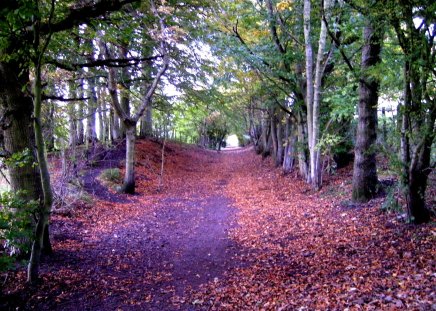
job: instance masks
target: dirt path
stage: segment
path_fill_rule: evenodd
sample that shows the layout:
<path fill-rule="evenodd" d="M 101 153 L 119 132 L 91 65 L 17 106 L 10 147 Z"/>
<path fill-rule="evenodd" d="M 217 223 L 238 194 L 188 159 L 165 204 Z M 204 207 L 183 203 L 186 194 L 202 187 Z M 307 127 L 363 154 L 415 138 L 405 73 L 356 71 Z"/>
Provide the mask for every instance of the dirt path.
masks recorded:
<path fill-rule="evenodd" d="M 231 258 L 236 248 L 226 234 L 231 225 L 230 217 L 234 212 L 228 199 L 223 196 L 213 195 L 208 197 L 193 197 L 189 200 L 172 197 L 163 200 L 152 215 L 139 213 L 136 217 L 128 219 L 114 226 L 96 241 L 91 237 L 80 242 L 86 247 L 71 258 L 72 253 L 63 258 L 57 254 L 57 262 L 51 261 L 47 264 L 55 266 L 70 261 L 68 268 L 77 272 L 82 276 L 80 281 L 90 285 L 80 289 L 60 303 L 39 305 L 39 309 L 62 310 L 114 310 L 119 307 L 123 310 L 134 309 L 158 310 L 191 309 L 190 301 L 183 297 L 192 289 L 196 289 L 201 284 L 220 279 L 223 273 L 232 266 Z"/>
<path fill-rule="evenodd" d="M 88 170 L 84 176 L 84 187 L 95 199 L 95 211 L 87 211 L 76 219 L 65 219 L 54 217 L 52 224 L 54 255 L 44 260 L 41 272 L 45 281 L 39 290 L 32 293 L 25 305 L 20 301 L 13 301 L 6 307 L 12 309 L 15 304 L 24 309 L 53 310 L 176 310 L 190 310 L 196 308 L 187 297 L 202 284 L 221 281 L 224 272 L 234 267 L 233 257 L 238 247 L 228 238 L 228 230 L 233 227 L 235 211 L 230 200 L 222 192 L 231 174 L 224 162 L 226 158 L 220 154 L 204 151 L 198 158 L 185 155 L 190 161 L 180 164 L 170 172 L 175 177 L 168 176 L 168 185 L 162 193 L 152 195 L 141 193 L 141 182 L 138 186 L 138 194 L 133 197 L 110 192 L 95 179 L 108 166 L 106 162 Z M 139 173 L 139 179 L 150 180 Z"/>

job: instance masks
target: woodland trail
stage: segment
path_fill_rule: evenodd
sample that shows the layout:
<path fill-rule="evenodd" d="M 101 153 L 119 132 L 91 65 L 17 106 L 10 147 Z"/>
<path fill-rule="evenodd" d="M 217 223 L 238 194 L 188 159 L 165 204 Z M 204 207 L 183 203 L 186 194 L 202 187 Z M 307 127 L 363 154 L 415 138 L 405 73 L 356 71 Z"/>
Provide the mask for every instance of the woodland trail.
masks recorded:
<path fill-rule="evenodd" d="M 19 308 L 45 310 L 165 310 L 197 308 L 184 297 L 204 283 L 220 281 L 224 272 L 234 267 L 233 257 L 238 247 L 228 238 L 228 230 L 232 228 L 235 211 L 230 199 L 222 193 L 232 172 L 224 160 L 226 156 L 222 153 L 199 150 L 191 153 L 188 148 L 180 154 L 168 146 L 168 170 L 167 183 L 162 192 L 157 192 L 152 172 L 158 161 L 158 154 L 143 154 L 138 157 L 139 166 L 143 165 L 144 172 L 148 170 L 148 176 L 138 169 L 139 186 L 135 196 L 120 195 L 108 190 L 96 179 L 102 170 L 114 165 L 103 162 L 99 166 L 91 168 L 84 174 L 84 187 L 94 198 L 93 206 L 73 219 L 54 216 L 52 223 L 53 241 L 55 249 L 54 255 L 45 259 L 41 271 L 44 281 L 42 287 Z M 110 160 L 121 157 L 116 153 L 109 156 Z M 172 152 L 178 153 L 176 159 L 172 159 Z"/>
<path fill-rule="evenodd" d="M 170 143 L 166 149 L 164 189 L 158 193 L 156 176 L 160 166 L 160 145 L 150 141 L 139 141 L 137 163 L 137 194 L 133 196 L 118 195 L 104 196 L 95 193 L 92 206 L 77 213 L 72 217 L 54 215 L 52 223 L 55 255 L 45 259 L 42 268 L 43 284 L 37 291 L 23 287 L 11 292 L 21 301 L 20 309 L 59 310 L 327 310 L 350 309 L 429 310 L 435 306 L 434 277 L 436 247 L 434 241 L 434 225 L 409 226 L 400 222 L 396 216 L 379 212 L 382 197 L 364 205 L 349 204 L 351 171 L 347 168 L 327 179 L 322 192 L 313 192 L 295 175 L 282 176 L 280 169 L 272 170 L 271 163 L 248 149 L 218 153 Z M 22 270 L 11 281 L 20 284 L 25 276 Z"/>

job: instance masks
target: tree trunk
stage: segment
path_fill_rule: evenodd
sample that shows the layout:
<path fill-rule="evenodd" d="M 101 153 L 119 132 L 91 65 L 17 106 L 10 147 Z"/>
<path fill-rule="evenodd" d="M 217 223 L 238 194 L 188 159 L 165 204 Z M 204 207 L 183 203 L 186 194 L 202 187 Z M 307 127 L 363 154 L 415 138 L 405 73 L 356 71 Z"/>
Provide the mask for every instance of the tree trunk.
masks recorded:
<path fill-rule="evenodd" d="M 146 107 L 144 116 L 141 118 L 140 131 L 140 137 L 146 138 L 147 137 L 151 137 L 153 136 L 152 119 L 152 108 L 151 103 Z"/>
<path fill-rule="evenodd" d="M 69 145 L 74 148 L 77 144 L 77 130 L 76 113 L 76 109 L 75 104 L 76 103 L 72 102 L 68 104 L 68 109 L 69 129 Z M 74 89 L 74 85 L 73 83 L 69 83 L 69 93 L 71 98 L 74 98 L 75 94 Z"/>
<path fill-rule="evenodd" d="M 307 139 L 306 130 L 307 128 L 304 117 L 303 112 L 299 111 L 297 113 L 297 132 L 298 144 L 297 148 L 298 158 L 299 170 L 300 176 L 308 182 L 309 180 L 309 168 L 307 150 Z"/>
<path fill-rule="evenodd" d="M 134 164 L 135 152 L 135 137 L 136 123 L 134 124 L 125 124 L 126 132 L 126 162 L 125 175 L 123 185 L 120 191 L 123 193 L 134 194 L 135 192 L 135 183 L 134 168 L 135 162 Z"/>
<path fill-rule="evenodd" d="M 52 206 L 53 198 L 50 180 L 50 175 L 48 170 L 48 166 L 45 154 L 45 146 L 42 132 L 41 121 L 42 90 L 41 75 L 41 68 L 40 57 L 37 57 L 37 61 L 35 61 L 35 78 L 33 90 L 34 92 L 34 120 L 33 120 L 35 135 L 35 139 L 39 169 L 41 178 L 43 197 L 43 201 L 37 213 L 38 220 L 34 234 L 34 239 L 32 247 L 31 255 L 28 266 L 28 282 L 35 283 L 38 278 L 41 253 L 46 246 L 51 252 L 51 244 L 44 246 L 44 242 L 49 243 L 48 234 L 48 224 Z M 35 27 L 35 50 L 38 51 L 39 43 L 39 34 L 37 29 Z"/>
<path fill-rule="evenodd" d="M 387 143 L 387 127 L 386 112 L 385 107 L 382 107 L 382 116 L 383 120 L 382 129 L 382 145 L 386 145 Z"/>
<path fill-rule="evenodd" d="M 269 120 L 268 116 L 266 112 L 263 112 L 261 121 L 262 123 L 262 133 L 261 137 L 262 147 L 262 157 L 265 158 L 269 156 L 270 154 L 269 138 L 270 136 L 269 126 L 270 128 Z"/>
<path fill-rule="evenodd" d="M 5 154 L 8 156 L 18 153 L 27 153 L 28 157 L 28 161 L 23 166 L 13 165 L 7 167 L 12 191 L 24 190 L 24 198 L 28 200 L 35 200 L 39 201 L 41 198 L 41 182 L 38 168 L 32 164 L 36 162 L 35 145 L 35 137 L 32 122 L 33 106 L 32 99 L 22 91 L 30 84 L 28 77 L 28 72 L 24 72 L 20 75 L 17 71 L 21 62 L 17 60 L 6 63 L 0 62 L 0 104 L 1 114 L 4 119 L 2 124 Z"/>
<path fill-rule="evenodd" d="M 294 160 L 294 148 L 296 141 L 296 136 L 293 130 L 293 127 L 289 116 L 286 117 L 285 130 L 285 146 L 283 164 L 283 172 L 286 174 L 290 172 L 293 168 Z"/>
<path fill-rule="evenodd" d="M 76 125 L 77 131 L 77 144 L 80 145 L 84 144 L 85 140 L 84 130 L 83 119 L 85 114 L 84 111 L 84 105 L 83 100 L 79 101 L 77 116 L 77 127 Z M 79 85 L 77 89 L 77 97 L 79 98 L 83 98 L 84 92 L 83 79 L 79 79 Z"/>
<path fill-rule="evenodd" d="M 43 130 L 44 128 L 43 134 L 45 138 L 46 150 L 49 151 L 53 151 L 55 148 L 55 138 L 54 131 L 55 125 L 54 114 L 55 108 L 54 103 L 50 100 L 48 100 L 46 104 L 48 106 L 49 112 L 47 119 L 46 118 L 45 123 L 43 126 Z"/>
<path fill-rule="evenodd" d="M 16 69 L 24 62 L 19 60 L 12 60 L 8 62 L 0 62 L 0 112 L 4 119 L 1 125 L 5 154 L 9 156 L 17 153 L 26 154 L 27 161 L 22 165 L 8 165 L 9 180 L 12 192 L 19 193 L 26 200 L 34 200 L 41 203 L 42 199 L 42 188 L 39 168 L 32 164 L 37 163 L 37 156 L 35 152 L 35 135 L 32 122 L 33 106 L 32 99 L 23 92 L 30 83 L 29 78 L 29 73 L 25 70 L 20 73 Z M 43 241 L 42 247 L 47 253 L 51 252 L 51 246 L 47 237 Z M 22 241 L 30 246 L 31 241 Z M 48 237 L 48 225 L 45 230 Z"/>
<path fill-rule="evenodd" d="M 97 105 L 97 114 L 99 122 L 99 139 L 102 143 L 103 142 L 107 141 L 106 130 L 107 125 L 106 120 L 106 114 L 105 109 L 106 111 L 106 105 L 103 94 L 104 94 L 104 91 L 101 86 L 97 87 L 97 100 L 98 98 Z"/>
<path fill-rule="evenodd" d="M 404 74 L 404 104 L 402 111 L 401 148 L 402 171 L 401 178 L 403 193 L 406 199 L 406 204 L 408 216 L 413 222 L 418 224 L 430 221 L 430 211 L 426 208 L 425 199 L 425 195 L 430 168 L 431 148 L 435 135 L 434 130 L 436 114 L 435 109 L 428 117 L 425 131 L 418 131 L 421 137 L 418 139 L 419 143 L 415 143 L 415 147 L 413 151 L 413 155 L 411 155 L 412 151 L 411 142 L 409 137 L 411 132 L 411 113 L 413 113 L 413 104 L 412 106 L 413 96 L 411 86 L 415 84 L 411 82 L 413 75 L 410 62 L 406 60 Z"/>
<path fill-rule="evenodd" d="M 430 134 L 426 138 L 428 141 L 417 147 L 411 165 L 409 175 L 409 193 L 408 210 L 410 211 L 410 215 L 414 223 L 419 224 L 427 222 L 430 220 L 430 212 L 425 203 L 425 194 L 427 186 L 428 176 L 430 171 L 429 166 L 430 168 L 431 149 Z"/>
<path fill-rule="evenodd" d="M 272 155 L 274 162 L 275 166 L 279 166 L 281 164 L 278 164 L 278 149 L 277 132 L 277 128 L 276 119 L 274 111 L 274 109 L 271 109 L 270 124 L 270 133 L 272 141 Z"/>
<path fill-rule="evenodd" d="M 358 124 L 356 138 L 354 166 L 353 169 L 353 185 L 352 200 L 355 202 L 366 202 L 375 196 L 378 179 L 377 177 L 376 156 L 377 122 L 377 109 L 379 82 L 374 78 L 368 78 L 367 72 L 380 62 L 380 58 L 382 35 L 379 30 L 374 29 L 378 25 L 372 25 L 369 21 L 363 31 L 364 40 L 365 44 L 362 51 L 362 55 L 361 68 L 362 74 L 359 85 Z"/>
<path fill-rule="evenodd" d="M 283 113 L 279 112 L 277 117 L 276 120 L 277 121 L 276 126 L 277 145 L 276 160 L 276 166 L 278 167 L 282 165 L 283 161 L 283 136 L 281 120 L 282 118 L 282 114 Z"/>
<path fill-rule="evenodd" d="M 308 144 L 310 155 L 310 164 L 312 163 L 312 158 L 315 159 L 314 155 L 312 151 L 313 149 L 312 145 L 313 141 L 313 99 L 314 95 L 313 76 L 313 50 L 311 40 L 311 0 L 304 0 L 303 17 L 304 38 L 305 42 L 305 58 L 306 80 L 306 96 L 305 96 L 307 111 L 307 128 Z M 312 170 L 315 168 L 311 165 L 310 165 L 309 170 L 308 180 L 311 184 Z"/>
<path fill-rule="evenodd" d="M 320 152 L 317 146 L 320 136 L 320 114 L 322 83 L 322 79 L 324 72 L 324 54 L 326 45 L 327 31 L 327 26 L 322 18 L 318 44 L 318 50 L 316 60 L 314 83 L 312 81 L 313 77 L 313 53 L 310 38 L 310 15 L 311 11 L 310 4 L 310 0 L 305 0 L 304 5 L 304 32 L 306 51 L 306 67 L 307 91 L 306 99 L 308 122 L 308 131 L 310 159 L 310 183 L 314 189 L 319 189 L 322 185 L 322 169 L 321 165 Z M 328 19 L 330 15 L 330 10 L 335 0 L 324 0 L 324 10 L 325 18 Z"/>
<path fill-rule="evenodd" d="M 110 129 L 111 137 L 112 143 L 120 138 L 120 131 L 119 126 L 120 128 L 119 122 L 120 124 L 119 119 L 115 112 L 113 108 L 111 108 L 110 111 Z"/>
<path fill-rule="evenodd" d="M 95 86 L 95 79 L 97 79 L 93 77 L 89 79 L 88 80 L 88 98 L 89 96 L 88 104 L 87 125 L 86 129 L 87 141 L 93 144 L 97 141 L 96 122 L 97 100 L 97 98 Z"/>
<path fill-rule="evenodd" d="M 128 67 L 123 67 L 121 70 L 121 75 L 119 81 L 122 86 L 120 93 L 120 103 L 122 108 L 127 115 L 130 115 L 130 76 L 129 72 Z M 128 58 L 128 49 L 127 44 L 123 44 L 120 48 L 119 46 L 119 51 L 120 57 L 125 59 Z M 126 136 L 126 132 L 127 130 L 123 122 L 121 122 L 120 127 L 120 131 L 123 138 Z"/>

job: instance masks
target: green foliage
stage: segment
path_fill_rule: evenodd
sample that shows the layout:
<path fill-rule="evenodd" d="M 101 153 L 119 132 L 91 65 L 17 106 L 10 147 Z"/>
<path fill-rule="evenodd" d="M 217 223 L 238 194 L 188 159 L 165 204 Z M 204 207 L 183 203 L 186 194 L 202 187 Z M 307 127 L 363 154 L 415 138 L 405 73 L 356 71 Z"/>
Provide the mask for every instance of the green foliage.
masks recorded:
<path fill-rule="evenodd" d="M 328 154 L 338 146 L 339 146 L 342 141 L 343 143 L 343 138 L 339 136 L 334 134 L 329 134 L 327 133 L 320 139 L 316 147 L 319 150 L 321 150 L 321 153 L 324 155 Z"/>
<path fill-rule="evenodd" d="M 22 151 L 23 152 L 18 152 L 13 154 L 7 158 L 6 157 L 5 164 L 9 167 L 11 167 L 20 168 L 30 164 L 35 165 L 37 164 L 33 162 L 33 156 L 31 152 L 28 148 L 27 148 Z"/>
<path fill-rule="evenodd" d="M 206 118 L 205 122 L 206 126 L 206 132 L 209 139 L 211 149 L 212 148 L 216 148 L 218 144 L 222 142 L 222 141 L 228 133 L 228 128 L 226 120 L 224 116 L 220 112 L 216 111 L 210 115 Z"/>
<path fill-rule="evenodd" d="M 324 102 L 328 104 L 330 109 L 330 118 L 337 122 L 349 121 L 355 114 L 356 108 L 355 108 L 358 101 L 358 96 L 356 90 L 358 86 L 354 83 L 349 83 L 345 82 L 346 84 L 339 88 L 335 88 L 330 90 L 326 95 Z"/>
<path fill-rule="evenodd" d="M 103 171 L 102 172 L 100 176 L 101 179 L 108 182 L 113 183 L 119 183 L 121 179 L 121 173 L 119 169 L 117 168 L 111 168 Z"/>
<path fill-rule="evenodd" d="M 398 201 L 398 193 L 397 195 L 398 190 L 396 186 L 392 186 L 387 189 L 387 195 L 385 199 L 385 200 L 381 206 L 381 210 L 388 213 L 399 213 L 403 211 L 402 207 L 401 206 Z"/>
<path fill-rule="evenodd" d="M 10 268 L 16 257 L 20 252 L 24 252 L 28 250 L 29 245 L 28 241 L 31 239 L 32 233 L 32 216 L 38 207 L 38 202 L 25 200 L 23 192 L 16 193 L 10 192 L 5 192 L 0 195 L 0 241 L 2 245 L 0 247 L 0 271 L 4 271 Z"/>

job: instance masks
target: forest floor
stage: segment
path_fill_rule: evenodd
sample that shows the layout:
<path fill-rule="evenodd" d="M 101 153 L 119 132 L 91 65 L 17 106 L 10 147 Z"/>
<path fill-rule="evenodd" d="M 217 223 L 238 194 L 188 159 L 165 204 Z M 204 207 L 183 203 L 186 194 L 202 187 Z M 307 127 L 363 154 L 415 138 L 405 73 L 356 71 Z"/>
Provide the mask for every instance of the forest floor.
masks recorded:
<path fill-rule="evenodd" d="M 54 213 L 51 224 L 54 254 L 43 259 L 41 270 L 42 282 L 36 289 L 25 285 L 25 268 L 9 273 L 3 285 L 0 309 L 22 310 L 290 310 L 389 309 L 432 310 L 436 309 L 436 242 L 436 229 L 433 223 L 419 226 L 407 225 L 398 214 L 382 212 L 380 207 L 386 197 L 382 195 L 367 204 L 353 204 L 349 202 L 351 181 L 351 168 L 344 168 L 326 179 L 322 191 L 314 192 L 294 174 L 282 175 L 280 169 L 273 169 L 269 160 L 263 160 L 249 148 L 218 153 L 169 142 L 166 147 L 163 187 L 158 190 L 158 177 L 160 170 L 161 144 L 151 141 L 139 141 L 137 145 L 137 193 L 132 196 L 118 194 L 100 183 L 97 177 L 109 165 L 102 163 L 84 173 L 84 187 L 91 194 L 92 202 L 66 213 Z M 109 156 L 112 162 L 122 158 L 122 151 Z"/>

